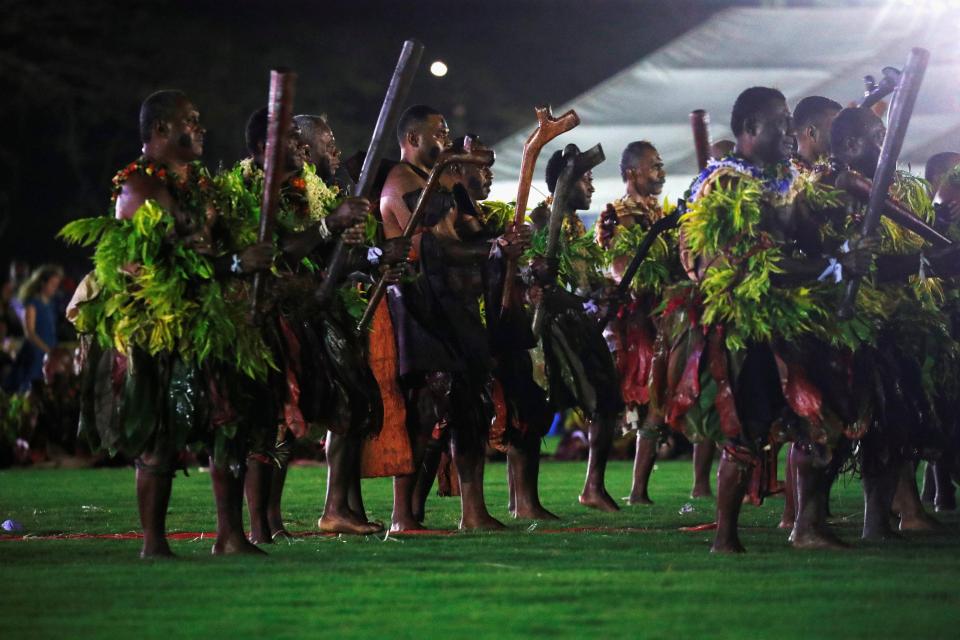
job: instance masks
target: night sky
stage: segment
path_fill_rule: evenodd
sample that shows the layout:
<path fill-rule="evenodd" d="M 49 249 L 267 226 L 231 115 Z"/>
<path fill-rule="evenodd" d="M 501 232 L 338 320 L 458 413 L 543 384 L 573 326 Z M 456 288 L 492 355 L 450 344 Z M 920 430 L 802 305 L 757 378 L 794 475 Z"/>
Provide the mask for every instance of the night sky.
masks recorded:
<path fill-rule="evenodd" d="M 181 88 L 192 97 L 208 130 L 205 159 L 212 171 L 243 157 L 243 126 L 249 113 L 266 103 L 270 67 L 284 65 L 299 72 L 295 113 L 327 113 L 345 156 L 365 147 L 403 40 L 414 37 L 426 44 L 425 60 L 409 101 L 428 103 L 445 112 L 454 134 L 475 132 L 492 142 L 529 123 L 535 103 L 559 104 L 592 87 L 693 26 L 725 4 L 703 0 L 566 2 L 514 1 L 321 2 L 237 1 L 223 3 L 89 0 L 82 2 L 0 2 L 0 81 L 4 134 L 0 146 L 0 259 L 22 258 L 34 263 L 53 260 L 83 267 L 84 250 L 68 250 L 53 235 L 70 218 L 108 213 L 110 179 L 116 170 L 139 155 L 137 116 L 140 100 L 159 88 Z M 450 71 L 444 78 L 431 77 L 426 68 L 436 58 L 445 61 Z"/>

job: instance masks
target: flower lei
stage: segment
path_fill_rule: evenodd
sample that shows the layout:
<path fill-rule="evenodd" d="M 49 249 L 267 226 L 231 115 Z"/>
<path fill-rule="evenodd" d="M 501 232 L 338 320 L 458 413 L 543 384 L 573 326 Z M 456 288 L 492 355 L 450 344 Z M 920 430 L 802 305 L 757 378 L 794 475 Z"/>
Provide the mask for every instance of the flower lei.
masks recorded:
<path fill-rule="evenodd" d="M 749 177 L 759 181 L 765 199 L 775 206 L 792 202 L 802 186 L 801 174 L 796 165 L 790 162 L 783 162 L 768 168 L 762 168 L 732 154 L 718 160 L 711 160 L 695 179 L 688 190 L 687 205 L 693 204 L 701 195 L 704 186 L 722 175 L 740 175 Z"/>
<path fill-rule="evenodd" d="M 170 170 L 165 164 L 141 156 L 116 173 L 112 180 L 111 201 L 116 202 L 122 192 L 124 184 L 135 174 L 150 177 L 161 181 L 172 195 L 181 210 L 194 214 L 207 214 L 207 209 L 212 201 L 214 189 L 211 178 L 207 170 L 199 160 L 187 164 L 187 174 L 182 176 Z"/>
<path fill-rule="evenodd" d="M 334 210 L 340 199 L 338 186 L 327 186 L 317 174 L 314 165 L 305 164 L 300 174 L 288 180 L 281 186 L 277 220 L 278 225 L 285 230 L 293 232 L 301 232 L 328 215 Z M 252 157 L 240 161 L 240 171 L 245 183 L 256 193 L 262 194 L 264 176 L 263 170 L 255 166 Z"/>

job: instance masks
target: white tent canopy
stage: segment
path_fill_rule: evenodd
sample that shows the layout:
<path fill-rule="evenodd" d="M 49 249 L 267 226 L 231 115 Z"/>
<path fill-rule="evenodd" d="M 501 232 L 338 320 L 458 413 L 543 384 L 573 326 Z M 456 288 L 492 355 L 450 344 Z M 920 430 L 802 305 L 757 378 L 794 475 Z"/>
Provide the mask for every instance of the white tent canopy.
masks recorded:
<path fill-rule="evenodd" d="M 594 212 L 624 193 L 617 162 L 623 149 L 630 141 L 645 139 L 654 143 L 664 160 L 668 176 L 665 193 L 673 199 L 681 196 L 695 173 L 695 159 L 688 114 L 699 107 L 711 113 L 713 141 L 730 137 L 729 114 L 736 97 L 744 88 L 757 85 L 774 86 L 783 91 L 791 108 L 806 95 L 822 95 L 846 104 L 863 96 L 863 75 L 879 76 L 883 66 L 903 67 L 911 47 L 920 46 L 931 50 L 930 62 L 900 159 L 920 172 L 928 156 L 943 150 L 960 150 L 960 12 L 906 9 L 890 5 L 886 7 L 858 8 L 731 9 L 718 13 L 711 19 L 565 105 L 553 109 L 557 113 L 575 108 L 583 124 L 546 146 L 538 162 L 533 188 L 546 194 L 543 173 L 549 154 L 571 142 L 584 149 L 601 142 L 608 160 L 594 170 Z M 530 128 L 516 133 L 497 144 L 496 178 L 492 198 L 514 200 L 523 144 L 535 124 L 532 107 Z M 531 205 L 539 199 L 536 190 L 531 195 Z"/>

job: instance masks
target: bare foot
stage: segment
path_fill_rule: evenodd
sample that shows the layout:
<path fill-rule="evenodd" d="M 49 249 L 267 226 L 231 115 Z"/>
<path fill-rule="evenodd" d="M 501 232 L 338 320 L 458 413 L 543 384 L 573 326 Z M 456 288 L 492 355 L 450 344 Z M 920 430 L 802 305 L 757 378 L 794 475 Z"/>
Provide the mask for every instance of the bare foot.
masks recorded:
<path fill-rule="evenodd" d="M 733 539 L 727 540 L 722 540 L 716 539 L 712 545 L 710 551 L 712 553 L 732 554 L 735 553 L 744 553 L 747 551 L 740 542 L 738 538 L 734 537 Z"/>
<path fill-rule="evenodd" d="M 713 496 L 711 489 L 709 485 L 705 486 L 694 486 L 689 497 L 694 498 L 712 498 Z"/>
<path fill-rule="evenodd" d="M 901 514 L 899 526 L 899 531 L 933 531 L 941 529 L 943 525 L 936 519 L 924 511 L 917 512 L 919 513 L 909 515 Z"/>
<path fill-rule="evenodd" d="M 777 528 L 787 530 L 792 530 L 794 526 L 795 518 L 795 513 L 785 511 L 782 516 L 780 523 L 779 523 Z"/>
<path fill-rule="evenodd" d="M 587 493 L 586 491 L 579 496 L 579 501 L 581 505 L 607 512 L 615 512 L 621 510 L 615 502 L 605 490 L 602 489 L 599 491 Z"/>
<path fill-rule="evenodd" d="M 391 523 L 390 532 L 399 532 L 422 529 L 423 525 L 410 516 L 410 518 L 394 516 Z"/>
<path fill-rule="evenodd" d="M 222 541 L 218 539 L 212 547 L 211 552 L 214 555 L 254 555 L 267 556 L 266 552 L 257 547 L 241 535 L 229 537 Z"/>
<path fill-rule="evenodd" d="M 249 541 L 253 544 L 273 544 L 273 536 L 264 533 L 259 535 L 255 534 L 251 532 L 248 537 Z"/>
<path fill-rule="evenodd" d="M 831 532 L 825 529 L 807 529 L 799 533 L 796 528 L 791 534 L 789 540 L 792 546 L 799 549 L 834 549 L 839 550 L 848 549 L 849 545 L 844 542 Z"/>
<path fill-rule="evenodd" d="M 510 511 L 513 518 L 520 519 L 543 520 L 559 520 L 560 518 L 539 505 L 531 507 L 524 507 L 512 510 Z"/>
<path fill-rule="evenodd" d="M 158 559 L 175 557 L 165 538 L 160 538 L 158 542 L 149 542 L 145 541 L 140 554 L 140 559 Z"/>
<path fill-rule="evenodd" d="M 280 527 L 282 528 L 272 530 L 271 536 L 273 541 L 282 540 L 291 540 L 294 538 L 293 534 L 288 531 L 285 527 Z"/>
<path fill-rule="evenodd" d="M 482 514 L 475 516 L 469 516 L 464 515 L 459 525 L 459 530 L 497 530 L 506 529 L 505 525 L 488 514 Z"/>
<path fill-rule="evenodd" d="M 325 513 L 317 522 L 318 529 L 323 532 L 354 535 L 369 535 L 380 532 L 383 528 L 381 525 L 359 520 L 351 515 L 345 516 L 334 514 Z"/>
<path fill-rule="evenodd" d="M 865 524 L 863 530 L 861 538 L 866 541 L 875 542 L 882 542 L 894 540 L 901 540 L 902 536 L 890 528 L 889 525 L 885 526 L 881 525 L 869 526 Z"/>
<path fill-rule="evenodd" d="M 267 518 L 265 517 L 250 518 L 250 529 L 247 535 L 249 541 L 255 544 L 272 544 L 272 537 L 270 533 L 271 528 Z"/>
<path fill-rule="evenodd" d="M 631 505 L 651 505 L 655 503 L 650 499 L 648 494 L 644 493 L 640 494 L 636 493 L 632 493 L 627 499 L 627 503 Z M 582 496 L 581 498 L 581 503 L 583 503 Z"/>

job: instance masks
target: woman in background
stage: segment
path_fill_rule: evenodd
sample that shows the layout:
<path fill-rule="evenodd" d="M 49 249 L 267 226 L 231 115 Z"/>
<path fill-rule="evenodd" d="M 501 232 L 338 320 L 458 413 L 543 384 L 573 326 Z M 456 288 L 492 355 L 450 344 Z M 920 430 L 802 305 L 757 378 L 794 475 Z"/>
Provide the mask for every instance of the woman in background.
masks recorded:
<path fill-rule="evenodd" d="M 44 265 L 35 270 L 21 288 L 18 296 L 24 310 L 22 320 L 24 336 L 24 342 L 17 356 L 13 370 L 5 386 L 8 390 L 21 392 L 29 390 L 33 382 L 42 380 L 43 357 L 57 345 L 57 320 L 53 299 L 60 285 L 63 275 L 62 269 L 56 265 Z"/>

